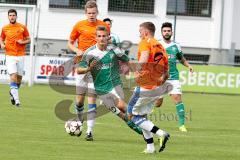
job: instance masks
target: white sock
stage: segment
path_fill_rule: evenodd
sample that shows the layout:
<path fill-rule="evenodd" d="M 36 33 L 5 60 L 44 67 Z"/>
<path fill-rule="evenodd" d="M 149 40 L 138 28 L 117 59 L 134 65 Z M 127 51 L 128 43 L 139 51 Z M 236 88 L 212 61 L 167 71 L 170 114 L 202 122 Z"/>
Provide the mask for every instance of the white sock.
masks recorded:
<path fill-rule="evenodd" d="M 153 134 L 150 132 L 146 130 L 142 129 L 143 135 L 145 139 L 149 139 L 153 138 Z M 154 143 L 148 143 L 147 141 L 147 151 L 152 152 L 156 151 L 155 150 Z"/>
<path fill-rule="evenodd" d="M 156 135 L 160 137 L 164 135 L 165 133 L 166 132 L 160 129 L 158 129 L 158 132 L 157 130 Z"/>
<path fill-rule="evenodd" d="M 14 100 L 19 102 L 19 98 L 18 89 L 16 88 L 11 88 L 11 90 L 10 91 L 14 99 Z"/>
<path fill-rule="evenodd" d="M 93 132 L 93 130 L 95 123 L 95 119 L 97 112 L 94 110 L 87 113 L 87 120 L 88 118 L 87 123 L 87 133 Z"/>
<path fill-rule="evenodd" d="M 152 152 L 156 151 L 155 150 L 154 143 L 150 143 L 152 144 L 147 144 L 147 151 Z"/>
<path fill-rule="evenodd" d="M 147 120 L 143 122 L 138 126 L 145 130 L 151 132 L 152 132 L 153 127 L 156 126 L 149 120 Z M 160 129 L 158 129 L 155 134 L 160 137 L 166 132 Z"/>
<path fill-rule="evenodd" d="M 85 133 L 91 133 L 89 132 L 93 133 L 93 129 L 95 122 L 95 120 L 87 120 L 87 132 Z"/>
<path fill-rule="evenodd" d="M 150 120 L 147 120 L 143 121 L 140 125 L 139 123 L 139 127 L 140 127 L 145 130 L 151 132 L 152 129 L 154 125 Z"/>

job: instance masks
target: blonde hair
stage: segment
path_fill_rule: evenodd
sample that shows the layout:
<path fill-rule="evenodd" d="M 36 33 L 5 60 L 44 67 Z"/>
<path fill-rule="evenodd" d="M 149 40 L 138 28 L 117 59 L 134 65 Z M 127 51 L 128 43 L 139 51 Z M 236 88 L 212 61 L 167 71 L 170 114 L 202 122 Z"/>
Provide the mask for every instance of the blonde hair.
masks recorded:
<path fill-rule="evenodd" d="M 145 22 L 141 24 L 140 23 L 140 27 L 142 27 L 146 29 L 153 35 L 155 34 L 155 29 L 156 31 L 155 25 L 151 22 Z"/>
<path fill-rule="evenodd" d="M 97 7 L 96 1 L 92 0 L 89 0 L 85 5 L 85 13 L 87 10 L 87 8 L 97 8 L 98 11 L 98 5 Z"/>

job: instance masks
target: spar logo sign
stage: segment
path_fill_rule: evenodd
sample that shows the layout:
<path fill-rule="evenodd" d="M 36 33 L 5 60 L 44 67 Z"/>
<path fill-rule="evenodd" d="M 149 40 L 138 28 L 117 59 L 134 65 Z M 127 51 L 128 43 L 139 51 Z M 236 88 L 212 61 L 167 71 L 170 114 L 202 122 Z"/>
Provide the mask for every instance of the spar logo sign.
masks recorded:
<path fill-rule="evenodd" d="M 215 66 L 214 66 L 194 66 L 196 71 L 192 74 L 187 71 L 186 68 L 180 67 L 179 66 L 180 74 L 180 81 L 183 86 L 183 91 L 198 91 L 202 92 L 223 93 L 235 93 L 240 94 L 240 68 L 238 67 Z"/>
<path fill-rule="evenodd" d="M 35 80 L 38 82 L 44 82 L 48 83 L 48 82 L 50 78 L 53 80 L 59 81 L 64 80 L 69 81 L 73 81 L 76 79 L 74 78 L 75 72 L 75 68 L 73 64 L 71 63 L 67 64 L 64 64 L 69 62 L 69 58 L 65 58 L 47 57 L 38 57 L 36 61 L 36 72 Z"/>
<path fill-rule="evenodd" d="M 49 76 L 52 74 L 53 75 L 60 76 L 64 76 L 64 66 L 60 66 L 63 64 L 64 64 L 65 61 L 63 60 L 54 59 L 50 59 L 48 62 L 50 63 L 46 64 L 42 64 L 40 68 L 41 70 L 40 74 L 42 75 Z"/>

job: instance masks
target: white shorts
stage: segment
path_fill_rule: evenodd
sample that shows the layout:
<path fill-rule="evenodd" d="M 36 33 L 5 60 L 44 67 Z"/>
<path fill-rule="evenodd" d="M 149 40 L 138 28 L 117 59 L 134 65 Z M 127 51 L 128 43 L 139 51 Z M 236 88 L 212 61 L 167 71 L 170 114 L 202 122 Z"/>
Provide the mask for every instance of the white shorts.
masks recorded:
<path fill-rule="evenodd" d="M 6 55 L 6 65 L 8 72 L 8 74 L 11 74 L 16 73 L 21 76 L 25 75 L 24 74 L 24 56 L 12 56 Z"/>
<path fill-rule="evenodd" d="M 93 81 L 92 77 L 90 73 L 86 73 L 88 74 L 78 74 L 75 76 L 76 84 L 76 94 L 78 95 L 87 94 L 85 93 L 92 94 L 96 94 Z"/>
<path fill-rule="evenodd" d="M 114 112 L 113 110 L 116 106 L 116 101 L 119 99 L 124 100 L 124 93 L 122 88 L 121 85 L 119 85 L 115 87 L 108 93 L 103 95 L 100 95 L 99 97 L 103 102 L 106 107 Z"/>
<path fill-rule="evenodd" d="M 181 85 L 179 80 L 167 80 L 168 83 L 172 84 L 173 88 L 168 94 L 182 94 Z"/>
<path fill-rule="evenodd" d="M 128 106 L 128 113 L 135 115 L 146 115 L 150 113 L 151 113 L 152 109 L 153 109 L 155 100 L 159 98 L 159 96 L 161 96 L 168 93 L 172 90 L 172 84 L 165 82 L 164 84 L 160 86 L 155 89 L 149 90 L 150 89 L 145 89 L 140 87 L 136 87 L 130 100 Z"/>

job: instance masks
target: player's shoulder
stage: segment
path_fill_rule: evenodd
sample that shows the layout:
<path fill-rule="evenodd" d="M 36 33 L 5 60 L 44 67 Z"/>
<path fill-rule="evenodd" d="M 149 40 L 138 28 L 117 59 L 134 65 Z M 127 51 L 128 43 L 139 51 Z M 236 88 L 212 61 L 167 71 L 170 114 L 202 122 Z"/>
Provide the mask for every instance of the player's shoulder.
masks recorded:
<path fill-rule="evenodd" d="M 87 22 L 87 20 L 81 20 L 75 23 L 76 28 L 77 27 L 85 25 Z"/>
<path fill-rule="evenodd" d="M 173 41 L 171 42 L 173 46 L 176 46 L 180 51 L 181 49 L 181 47 L 179 43 L 175 41 L 174 43 Z"/>
<path fill-rule="evenodd" d="M 101 20 L 97 19 L 97 25 L 102 25 L 106 26 L 107 24 Z"/>
<path fill-rule="evenodd" d="M 20 23 L 16 23 L 16 25 L 22 27 L 27 27 L 25 25 Z"/>
<path fill-rule="evenodd" d="M 96 45 L 94 45 L 90 47 L 83 53 L 87 55 L 88 53 L 90 55 L 92 53 L 97 49 Z"/>

